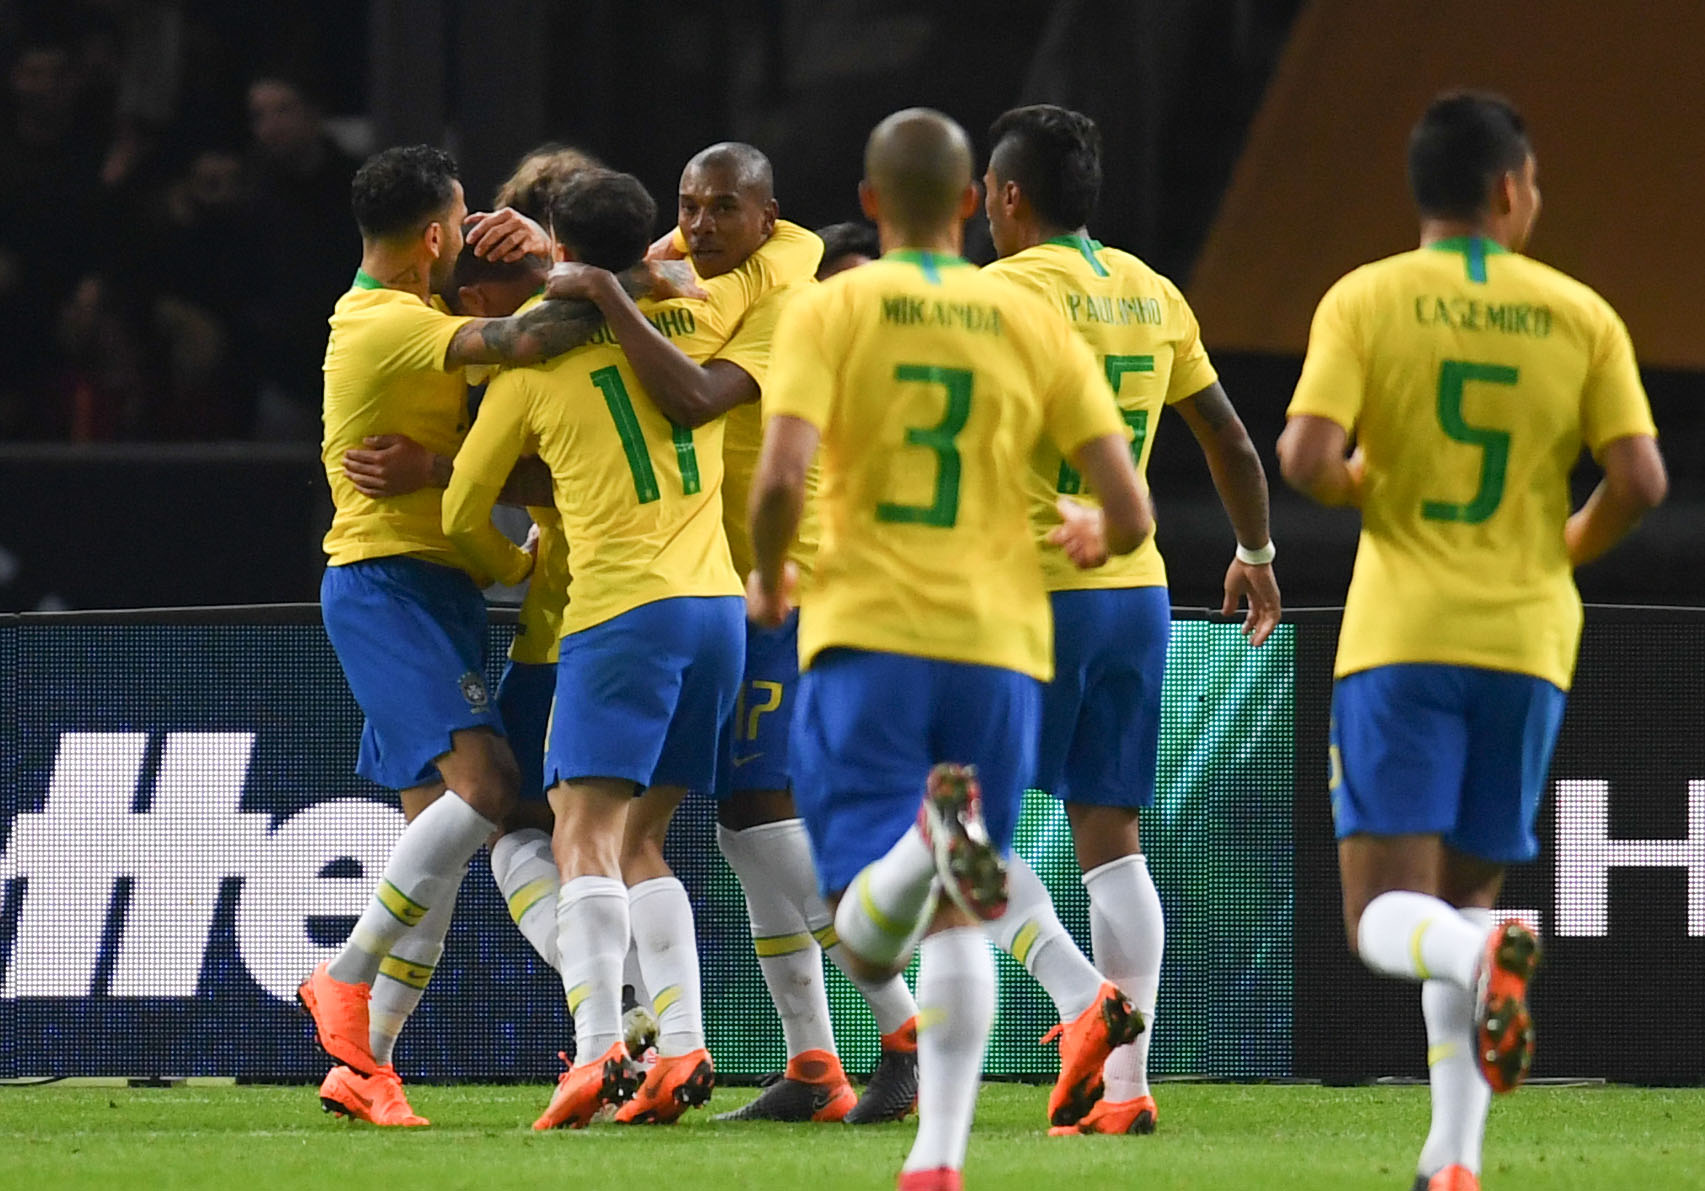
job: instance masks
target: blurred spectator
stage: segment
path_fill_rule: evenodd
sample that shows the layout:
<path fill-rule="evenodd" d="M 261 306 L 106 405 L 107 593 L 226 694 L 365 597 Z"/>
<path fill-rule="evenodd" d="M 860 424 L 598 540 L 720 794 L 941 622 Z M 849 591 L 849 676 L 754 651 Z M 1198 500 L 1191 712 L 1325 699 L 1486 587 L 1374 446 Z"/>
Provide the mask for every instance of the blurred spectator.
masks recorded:
<path fill-rule="evenodd" d="M 358 164 L 326 135 L 321 111 L 306 85 L 278 73 L 264 73 L 252 80 L 247 97 L 252 138 L 253 234 L 248 238 L 262 249 L 249 293 L 249 313 L 254 334 L 259 385 L 254 433 L 261 439 L 317 441 L 320 435 L 321 373 L 329 315 L 338 297 L 347 289 L 360 258 L 360 242 L 350 210 L 350 184 Z"/>

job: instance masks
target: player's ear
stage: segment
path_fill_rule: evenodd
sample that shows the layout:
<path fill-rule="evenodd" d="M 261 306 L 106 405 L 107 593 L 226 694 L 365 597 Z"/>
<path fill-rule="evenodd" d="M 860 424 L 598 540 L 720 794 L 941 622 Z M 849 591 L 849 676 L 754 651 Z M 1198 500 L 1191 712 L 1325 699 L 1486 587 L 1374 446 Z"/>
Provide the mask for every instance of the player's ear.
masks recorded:
<path fill-rule="evenodd" d="M 779 203 L 773 197 L 765 203 L 762 210 L 761 221 L 761 228 L 766 237 L 773 232 L 776 222 L 779 217 Z"/>
<path fill-rule="evenodd" d="M 433 259 L 439 258 L 443 252 L 444 238 L 443 226 L 437 220 L 427 224 L 422 234 L 424 242 Z"/>
<path fill-rule="evenodd" d="M 1491 200 L 1491 210 L 1494 215 L 1501 216 L 1510 214 L 1515 207 L 1517 190 L 1520 183 L 1515 172 L 1505 171 L 1499 175 L 1492 189 Z"/>
<path fill-rule="evenodd" d="M 457 288 L 457 313 L 472 317 L 486 317 L 486 307 L 483 292 L 478 286 L 466 285 Z"/>
<path fill-rule="evenodd" d="M 982 207 L 982 198 L 980 190 L 976 182 L 972 181 L 966 184 L 959 201 L 957 212 L 958 218 L 962 221 L 970 218 Z"/>
<path fill-rule="evenodd" d="M 877 193 L 867 180 L 861 180 L 858 189 L 861 211 L 869 220 L 878 221 L 879 217 L 879 205 Z"/>

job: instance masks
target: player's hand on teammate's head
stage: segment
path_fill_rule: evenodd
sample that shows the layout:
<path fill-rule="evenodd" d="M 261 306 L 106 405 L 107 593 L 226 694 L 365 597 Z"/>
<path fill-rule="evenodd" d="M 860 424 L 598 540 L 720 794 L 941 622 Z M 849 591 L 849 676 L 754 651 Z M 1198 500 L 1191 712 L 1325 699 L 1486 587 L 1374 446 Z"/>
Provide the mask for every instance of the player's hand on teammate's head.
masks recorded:
<path fill-rule="evenodd" d="M 516 261 L 530 254 L 550 257 L 551 247 L 549 236 L 539 224 L 514 209 L 506 207 L 496 211 L 471 214 L 464 225 L 466 240 L 480 258 L 508 262 Z"/>
<path fill-rule="evenodd" d="M 774 591 L 764 586 L 759 571 L 753 570 L 748 577 L 746 595 L 748 620 L 770 629 L 780 626 L 797 605 L 796 599 L 799 576 L 797 565 L 790 560 L 783 564 L 779 585 Z"/>
<path fill-rule="evenodd" d="M 400 496 L 431 486 L 434 480 L 434 454 L 407 436 L 398 434 L 370 436 L 363 439 L 363 448 L 346 450 L 343 459 L 345 475 L 362 494 L 376 498 Z"/>
<path fill-rule="evenodd" d="M 1224 599 L 1220 612 L 1227 617 L 1235 616 L 1242 602 L 1247 600 L 1249 610 L 1241 630 L 1251 646 L 1258 647 L 1269 637 L 1279 621 L 1282 613 L 1281 597 L 1272 564 L 1252 565 L 1235 558 L 1226 573 Z"/>
<path fill-rule="evenodd" d="M 1103 515 L 1099 508 L 1082 504 L 1061 495 L 1055 504 L 1063 519 L 1063 523 L 1049 532 L 1047 541 L 1062 548 L 1069 560 L 1080 569 L 1093 569 L 1106 563 L 1108 554 Z"/>

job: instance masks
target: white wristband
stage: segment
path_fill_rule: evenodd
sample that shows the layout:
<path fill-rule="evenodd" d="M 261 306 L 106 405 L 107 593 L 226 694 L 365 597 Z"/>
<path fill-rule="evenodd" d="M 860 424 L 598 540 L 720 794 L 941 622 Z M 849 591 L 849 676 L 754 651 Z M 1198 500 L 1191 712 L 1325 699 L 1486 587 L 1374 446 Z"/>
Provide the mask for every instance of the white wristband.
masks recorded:
<path fill-rule="evenodd" d="M 1254 566 L 1271 564 L 1276 555 L 1276 547 L 1270 539 L 1267 544 L 1257 549 L 1250 550 L 1239 543 L 1236 549 L 1236 558 L 1244 564 Z"/>

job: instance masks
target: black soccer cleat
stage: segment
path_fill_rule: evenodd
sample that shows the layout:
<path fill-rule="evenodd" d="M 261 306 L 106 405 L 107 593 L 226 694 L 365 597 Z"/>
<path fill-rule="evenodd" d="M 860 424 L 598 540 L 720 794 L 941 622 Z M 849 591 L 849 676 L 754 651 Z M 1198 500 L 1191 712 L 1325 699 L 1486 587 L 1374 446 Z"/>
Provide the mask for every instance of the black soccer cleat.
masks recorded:
<path fill-rule="evenodd" d="M 737 1109 L 717 1115 L 712 1120 L 729 1122 L 762 1121 L 798 1123 L 818 1121 L 838 1121 L 844 1117 L 857 1097 L 846 1081 L 815 1083 L 784 1076 L 771 1083 L 754 1099 Z"/>
<path fill-rule="evenodd" d="M 917 1055 L 916 1050 L 885 1049 L 861 1097 L 843 1119 L 847 1124 L 858 1125 L 900 1121 L 910 1114 L 916 1104 L 918 1089 Z"/>

